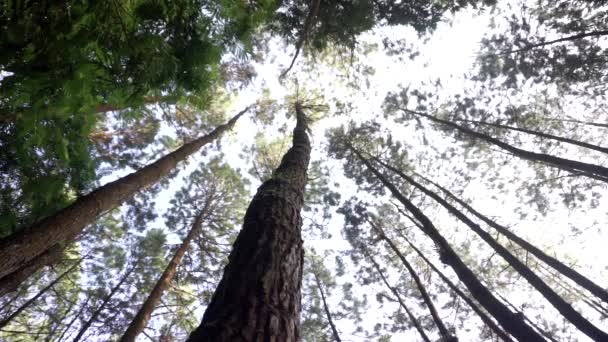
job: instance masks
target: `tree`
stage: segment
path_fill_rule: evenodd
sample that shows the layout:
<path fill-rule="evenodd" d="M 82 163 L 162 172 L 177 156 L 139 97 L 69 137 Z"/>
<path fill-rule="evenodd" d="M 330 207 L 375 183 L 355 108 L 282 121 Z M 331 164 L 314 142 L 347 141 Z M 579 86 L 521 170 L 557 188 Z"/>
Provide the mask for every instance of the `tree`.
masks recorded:
<path fill-rule="evenodd" d="M 173 152 L 134 173 L 103 186 L 80 198 L 73 204 L 38 223 L 0 240 L 0 254 L 3 261 L 0 275 L 4 278 L 26 266 L 29 261 L 57 245 L 64 246 L 78 235 L 86 225 L 92 222 L 99 214 L 116 207 L 139 191 L 144 189 L 157 182 L 164 177 L 176 167 L 178 163 L 197 151 L 203 146 L 215 140 L 232 127 L 236 122 L 247 110 L 246 108 L 225 124 L 218 127 L 210 133 L 190 142 Z"/>
<path fill-rule="evenodd" d="M 295 103 L 295 111 L 297 123 L 293 133 L 293 145 L 283 158 L 271 179 L 261 185 L 249 206 L 245 215 L 243 227 L 235 242 L 222 278 L 217 288 L 198 328 L 192 332 L 188 340 L 193 341 L 213 340 L 218 341 L 232 341 L 236 339 L 251 341 L 261 338 L 272 338 L 283 341 L 296 341 L 299 337 L 300 288 L 301 284 L 303 251 L 302 247 L 300 210 L 303 204 L 306 175 L 311 149 L 307 131 L 308 123 L 301 103 Z"/>

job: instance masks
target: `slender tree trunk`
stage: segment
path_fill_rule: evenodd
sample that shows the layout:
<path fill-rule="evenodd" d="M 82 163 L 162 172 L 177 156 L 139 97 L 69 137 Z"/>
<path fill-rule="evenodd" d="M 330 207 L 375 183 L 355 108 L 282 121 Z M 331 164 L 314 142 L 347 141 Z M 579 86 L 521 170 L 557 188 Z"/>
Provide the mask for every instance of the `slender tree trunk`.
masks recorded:
<path fill-rule="evenodd" d="M 504 54 L 509 54 L 529 51 L 535 48 L 542 47 L 564 42 L 577 40 L 585 38 L 594 37 L 599 37 L 603 36 L 608 35 L 608 30 L 601 30 L 599 31 L 584 32 L 577 34 L 573 35 L 559 38 L 557 39 L 529 45 L 522 48 L 508 51 L 504 52 Z"/>
<path fill-rule="evenodd" d="M 381 227 L 375 224 L 372 220 L 367 220 L 371 227 L 375 230 L 382 240 L 384 240 L 399 258 L 408 271 L 415 283 L 437 327 L 444 342 L 451 342 L 459 340 L 450 333 L 445 324 L 439 315 L 431 298 L 416 271 L 397 247 L 386 235 Z"/>
<path fill-rule="evenodd" d="M 296 103 L 297 124 L 293 132 L 293 145 L 285 155 L 272 177 L 259 187 L 246 212 L 242 229 L 235 242 L 222 278 L 205 312 L 200 326 L 192 332 L 188 341 L 238 342 L 269 341 L 294 342 L 299 340 L 299 317 L 301 306 L 301 288 L 303 253 L 301 233 L 302 220 L 300 214 L 303 204 L 305 187 L 311 148 L 307 130 L 307 120 L 300 104 Z"/>
<path fill-rule="evenodd" d="M 49 264 L 54 264 L 60 261 L 63 257 L 63 248 L 59 245 L 55 245 L 43 253 L 37 256 L 33 259 L 29 261 L 21 268 L 7 276 L 0 278 L 0 298 L 6 294 L 17 290 L 18 286 L 24 282 L 28 277 L 38 270 Z"/>
<path fill-rule="evenodd" d="M 471 137 L 482 140 L 499 147 L 522 159 L 539 162 L 571 172 L 572 170 L 585 172 L 585 176 L 597 176 L 592 178 L 597 179 L 608 183 L 608 168 L 601 166 L 572 160 L 558 157 L 547 154 L 528 151 L 510 145 L 488 135 L 474 131 L 468 128 L 446 120 L 440 119 L 424 113 L 403 109 L 404 112 L 424 117 L 432 121 L 449 127 L 457 130 Z"/>
<path fill-rule="evenodd" d="M 511 342 L 513 341 L 508 334 L 501 329 L 484 311 L 479 308 L 477 304 L 437 268 L 405 235 L 401 235 L 412 248 L 440 277 L 448 286 L 453 291 L 461 297 L 490 329 L 505 342 Z"/>
<path fill-rule="evenodd" d="M 152 313 L 159 302 L 164 292 L 171 283 L 174 277 L 176 271 L 191 243 L 194 238 L 199 232 L 201 228 L 203 219 L 207 213 L 209 206 L 209 201 L 206 201 L 205 206 L 197 216 L 194 221 L 187 235 L 179 247 L 174 254 L 171 260 L 149 295 L 143 304 L 120 340 L 121 342 L 134 341 L 139 334 L 143 331 Z"/>
<path fill-rule="evenodd" d="M 96 310 L 92 314 L 89 319 L 85 322 L 72 342 L 78 342 L 83 337 L 86 332 L 105 308 L 108 303 L 119 290 L 122 285 L 126 281 L 137 265 L 136 262 L 122 277 L 119 281 L 104 298 L 102 302 Z"/>
<path fill-rule="evenodd" d="M 548 121 L 558 121 L 572 123 L 597 127 L 604 128 L 608 128 L 608 124 L 604 123 L 590 122 L 583 121 L 572 119 L 560 119 L 545 117 L 541 117 L 541 119 Z"/>
<path fill-rule="evenodd" d="M 77 199 L 74 203 L 37 223 L 0 240 L 0 284 L 4 278 L 24 267 L 30 261 L 48 250 L 55 245 L 66 246 L 89 224 L 93 222 L 99 215 L 118 206 L 138 192 L 152 186 L 167 175 L 182 161 L 205 145 L 215 140 L 232 127 L 235 123 L 248 109 L 248 107 L 227 122 L 208 134 L 184 145 L 175 151 L 133 173 L 100 187 L 88 194 Z M 37 269 L 33 268 L 30 274 Z"/>
<path fill-rule="evenodd" d="M 488 126 L 521 132 L 539 137 L 553 140 L 558 141 L 577 146 L 589 149 L 608 154 L 608 148 L 572 139 L 562 137 L 529 129 L 506 125 L 495 123 L 481 121 L 471 120 L 456 120 L 459 121 L 471 123 L 478 125 L 483 125 Z"/>
<path fill-rule="evenodd" d="M 333 321 L 332 316 L 327 303 L 325 295 L 323 290 L 322 285 L 315 272 L 313 271 L 312 271 L 317 287 L 320 293 L 324 308 L 330 327 L 332 331 L 332 335 L 335 341 L 336 342 L 340 342 L 342 341 L 339 335 L 339 333 Z"/>
<path fill-rule="evenodd" d="M 435 186 L 475 216 L 520 246 L 525 250 L 556 270 L 593 294 L 603 301 L 608 303 L 608 292 L 603 288 L 565 264 L 554 258 L 548 255 L 538 248 L 521 238 L 504 226 L 501 225 L 484 215 L 478 212 L 473 208 L 448 190 L 440 185 L 426 178 L 419 175 L 422 178 Z"/>
<path fill-rule="evenodd" d="M 63 338 L 69 331 L 71 327 L 78 318 L 80 317 L 87 306 L 89 301 L 91 297 L 87 297 L 85 301 L 78 311 L 66 326 L 65 328 L 57 340 L 58 341 L 64 341 Z"/>
<path fill-rule="evenodd" d="M 544 298 L 567 319 L 571 323 L 588 336 L 597 341 L 608 341 L 608 334 L 598 328 L 586 319 L 548 285 L 533 271 L 529 268 L 506 248 L 496 241 L 493 237 L 465 215 L 442 198 L 399 170 L 385 163 L 377 158 L 373 158 L 380 164 L 393 172 L 413 186 L 432 198 L 446 209 L 450 213 L 464 223 L 497 252 L 512 267 L 538 291 L 542 294 Z"/>
<path fill-rule="evenodd" d="M 392 194 L 394 197 L 406 207 L 422 225 L 422 231 L 433 240 L 438 250 L 442 262 L 452 267 L 459 278 L 467 287 L 469 291 L 475 298 L 501 325 L 507 332 L 522 342 L 541 342 L 546 340 L 536 332 L 494 296 L 491 292 L 475 275 L 465 264 L 451 247 L 448 242 L 439 232 L 427 216 L 398 190 L 398 188 L 394 185 L 385 177 L 359 152 L 350 145 L 348 145 L 350 149 L 361 161 L 381 182 Z"/>
<path fill-rule="evenodd" d="M 43 288 L 34 296 L 28 300 L 10 315 L 6 318 L 0 321 L 0 329 L 4 328 L 5 326 L 22 312 L 33 304 L 37 300 L 42 296 L 50 289 L 70 273 L 80 264 L 83 259 L 81 259 L 76 262 L 64 272 L 49 284 Z"/>
<path fill-rule="evenodd" d="M 284 78 L 287 74 L 292 68 L 302 48 L 308 37 L 308 34 L 313 23 L 319 11 L 321 0 L 311 0 L 309 11 L 306 18 L 299 38 L 297 42 L 295 47 L 296 49 L 293 57 L 291 62 L 289 66 L 286 70 L 281 73 L 280 78 Z"/>
<path fill-rule="evenodd" d="M 559 341 L 558 341 L 550 334 L 547 331 L 540 327 L 533 321 L 521 311 L 513 304 L 504 297 L 498 293 L 498 297 L 508 305 L 514 310 L 518 313 L 517 314 L 530 324 L 537 331 L 542 335 L 548 339 L 553 342 L 561 342 Z"/>
<path fill-rule="evenodd" d="M 406 313 L 414 326 L 425 342 L 431 342 L 430 338 L 429 338 L 421 325 L 417 319 L 408 308 L 395 288 L 392 286 L 390 284 L 386 278 L 380 267 L 372 256 L 367 250 L 365 246 L 361 245 L 360 248 L 364 254 L 370 261 L 383 282 L 395 297 L 399 303 L 401 307 Z"/>

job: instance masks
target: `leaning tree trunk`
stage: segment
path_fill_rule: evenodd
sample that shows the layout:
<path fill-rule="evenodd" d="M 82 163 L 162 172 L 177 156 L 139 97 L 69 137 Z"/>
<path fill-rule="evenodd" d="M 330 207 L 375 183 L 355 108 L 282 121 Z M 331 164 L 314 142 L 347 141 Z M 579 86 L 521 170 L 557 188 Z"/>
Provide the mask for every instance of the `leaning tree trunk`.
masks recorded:
<path fill-rule="evenodd" d="M 379 159 L 373 158 L 383 166 L 396 174 L 414 187 L 418 189 L 426 195 L 432 198 L 449 212 L 463 222 L 494 250 L 500 256 L 524 278 L 557 310 L 571 323 L 588 336 L 597 341 L 608 341 L 608 334 L 597 327 L 585 318 L 547 284 L 533 271 L 506 248 L 496 241 L 491 235 L 470 219 L 463 213 L 435 193 L 414 180 L 414 179 L 392 166 L 383 162 Z"/>
<path fill-rule="evenodd" d="M 37 223 L 0 240 L 0 287 L 14 273 L 27 266 L 29 262 L 55 246 L 63 248 L 77 236 L 87 225 L 91 223 L 101 214 L 118 206 L 130 198 L 136 193 L 153 185 L 166 176 L 182 161 L 205 145 L 215 140 L 232 127 L 235 123 L 248 109 L 247 108 L 235 116 L 225 124 L 219 126 L 210 133 L 184 145 L 175 151 L 133 173 L 100 187 L 88 194 L 77 199 L 74 203 Z M 31 267 L 28 276 L 37 269 Z M 39 269 L 44 265 L 37 265 Z"/>
<path fill-rule="evenodd" d="M 139 262 L 136 262 L 122 277 L 119 281 L 110 291 L 107 296 L 105 296 L 102 302 L 92 314 L 89 319 L 85 322 L 72 342 L 76 342 L 80 341 L 90 327 L 97 319 L 100 314 L 101 314 L 115 294 L 119 291 L 121 287 L 127 279 L 137 266 Z"/>
<path fill-rule="evenodd" d="M 120 341 L 122 342 L 131 341 L 135 341 L 136 337 L 143 331 L 151 315 L 167 287 L 171 284 L 178 266 L 189 247 L 191 242 L 201 229 L 202 221 L 206 215 L 209 207 L 209 201 L 207 201 L 204 207 L 196 217 L 187 235 L 175 253 L 159 279 L 125 332 Z"/>
<path fill-rule="evenodd" d="M 235 242 L 222 278 L 215 292 L 198 328 L 191 333 L 188 341 L 238 342 L 269 341 L 294 342 L 299 340 L 299 317 L 301 305 L 300 295 L 302 274 L 303 252 L 301 233 L 302 220 L 300 214 L 303 203 L 303 199 L 311 148 L 307 130 L 307 121 L 300 104 L 295 104 L 297 123 L 293 133 L 293 145 L 285 155 L 272 177 L 261 185 L 253 198 L 245 215 L 243 227 Z"/>
<path fill-rule="evenodd" d="M 320 293 L 325 313 L 329 324 L 332 331 L 332 335 L 335 342 L 342 342 L 341 337 L 340 339 L 339 333 L 336 326 L 334 322 L 328 305 L 322 285 L 315 271 L 312 271 L 317 287 Z"/>
<path fill-rule="evenodd" d="M 404 112 L 424 117 L 432 121 L 446 126 L 456 130 L 476 139 L 479 139 L 499 147 L 504 150 L 520 158 L 531 161 L 538 162 L 548 165 L 570 172 L 582 172 L 585 176 L 608 183 L 608 168 L 598 165 L 563 158 L 543 153 L 534 152 L 518 148 L 483 133 L 481 133 L 447 120 L 440 119 L 431 115 L 410 110 L 404 109 Z"/>
<path fill-rule="evenodd" d="M 441 341 L 449 342 L 458 341 L 457 337 L 453 336 L 449 331 L 446 325 L 441 318 L 426 288 L 415 270 L 391 239 L 386 235 L 381 227 L 375 224 L 372 220 L 368 220 L 369 225 L 374 229 L 381 239 L 387 243 L 391 249 L 398 257 L 407 270 L 414 281 L 433 319 L 443 340 Z"/>
<path fill-rule="evenodd" d="M 63 258 L 63 249 L 60 245 L 55 245 L 45 252 L 37 256 L 33 259 L 29 261 L 16 271 L 5 277 L 0 280 L 0 297 L 1 297 L 10 292 L 17 290 L 18 286 L 28 278 L 32 274 L 46 265 L 55 264 Z"/>
<path fill-rule="evenodd" d="M 10 315 L 6 318 L 0 321 L 0 329 L 4 328 L 10 322 L 22 312 L 29 307 L 49 290 L 75 269 L 79 265 L 83 259 L 80 259 L 50 283 L 39 291 L 37 294 L 28 300 Z"/>
<path fill-rule="evenodd" d="M 409 239 L 403 235 L 402 236 L 412 248 L 431 268 L 434 272 L 438 274 L 443 281 L 447 284 L 449 288 L 462 298 L 489 328 L 501 338 L 503 342 L 513 342 L 509 335 L 505 332 L 484 312 L 479 308 L 477 304 L 436 267 Z M 416 221 L 415 225 L 419 225 Z"/>
<path fill-rule="evenodd" d="M 430 338 L 429 338 L 424 329 L 418 320 L 415 316 L 409 309 L 395 288 L 389 283 L 377 262 L 375 260 L 367 250 L 365 246 L 361 245 L 360 247 L 363 253 L 370 261 L 385 285 L 393 294 L 397 300 L 401 307 L 406 313 L 410 319 L 412 323 L 421 336 L 424 342 L 431 342 Z"/>
<path fill-rule="evenodd" d="M 506 227 L 499 224 L 495 221 L 477 211 L 464 201 L 450 191 L 425 177 L 419 176 L 423 179 L 435 186 L 475 216 L 520 246 L 525 250 L 573 281 L 578 285 L 584 288 L 608 304 L 608 292 L 599 285 L 557 259 L 547 254 L 538 248 L 512 232 Z"/>
<path fill-rule="evenodd" d="M 421 224 L 421 229 L 435 244 L 440 255 L 442 262 L 452 267 L 459 278 L 467 287 L 469 291 L 477 300 L 502 326 L 507 332 L 522 342 L 543 342 L 546 340 L 526 324 L 493 295 L 491 291 L 483 284 L 452 248 L 448 242 L 440 233 L 429 218 L 417 207 L 399 191 L 399 189 L 393 184 L 365 158 L 362 154 L 349 144 L 346 144 L 349 148 L 357 157 L 391 193 L 400 202 L 408 209 Z"/>

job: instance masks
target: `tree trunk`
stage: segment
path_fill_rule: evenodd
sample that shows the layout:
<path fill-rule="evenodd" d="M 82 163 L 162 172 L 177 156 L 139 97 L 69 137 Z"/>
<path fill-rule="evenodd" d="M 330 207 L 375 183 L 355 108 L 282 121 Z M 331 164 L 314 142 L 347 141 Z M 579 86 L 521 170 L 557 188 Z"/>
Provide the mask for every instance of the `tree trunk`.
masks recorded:
<path fill-rule="evenodd" d="M 529 129 L 506 125 L 495 123 L 481 121 L 471 120 L 457 120 L 460 121 L 471 123 L 478 125 L 482 125 L 521 132 L 539 137 L 553 140 L 558 141 L 577 146 L 589 149 L 608 154 L 608 148 L 576 140 L 553 135 Z"/>
<path fill-rule="evenodd" d="M 322 286 L 322 285 L 318 278 L 316 272 L 312 271 L 317 287 L 320 293 L 327 319 L 328 319 L 329 324 L 332 331 L 332 335 L 335 341 L 336 342 L 341 342 L 341 337 L 340 339 L 339 333 L 333 321 L 331 313 L 328 306 Z"/>
<path fill-rule="evenodd" d="M 542 153 L 538 153 L 525 150 L 512 146 L 488 135 L 474 131 L 470 129 L 447 120 L 443 120 L 424 113 L 403 109 L 407 113 L 424 117 L 432 121 L 455 129 L 471 137 L 482 140 L 486 142 L 499 147 L 522 159 L 539 162 L 571 172 L 574 170 L 584 172 L 586 176 L 608 183 L 608 168 L 601 166 L 572 160 L 558 157 Z"/>
<path fill-rule="evenodd" d="M 419 176 L 435 186 L 475 216 L 520 246 L 525 250 L 573 281 L 580 286 L 584 288 L 608 304 L 608 291 L 560 261 L 548 255 L 538 248 L 518 236 L 507 228 L 501 225 L 484 215 L 478 212 L 465 202 L 445 188 L 434 182 L 424 177 Z"/>
<path fill-rule="evenodd" d="M 350 149 L 361 161 L 381 182 L 392 194 L 400 202 L 407 208 L 422 225 L 421 230 L 434 241 L 440 255 L 442 262 L 452 267 L 459 278 L 467 287 L 469 291 L 477 300 L 503 327 L 510 334 L 522 342 L 545 342 L 544 338 L 527 325 L 521 319 L 494 296 L 488 288 L 484 286 L 481 282 L 456 253 L 451 247 L 447 241 L 439 232 L 427 216 L 398 190 L 398 188 L 394 185 L 376 169 L 373 166 L 369 161 L 350 145 L 348 145 Z"/>
<path fill-rule="evenodd" d="M 243 227 L 235 242 L 222 278 L 215 292 L 198 328 L 192 332 L 188 341 L 238 342 L 269 341 L 294 342 L 299 340 L 299 323 L 303 252 L 301 233 L 302 220 L 300 214 L 303 203 L 303 199 L 311 148 L 307 130 L 307 119 L 303 113 L 301 105 L 297 102 L 296 107 L 297 124 L 293 132 L 293 145 L 285 155 L 272 177 L 259 187 L 246 212 Z"/>
<path fill-rule="evenodd" d="M 602 30 L 599 31 L 584 32 L 577 34 L 569 36 L 563 37 L 557 39 L 539 43 L 532 44 L 519 49 L 512 50 L 503 52 L 503 54 L 509 54 L 529 51 L 535 48 L 549 46 L 558 43 L 577 40 L 590 37 L 599 37 L 603 36 L 608 35 L 608 30 Z"/>
<path fill-rule="evenodd" d="M 48 250 L 54 245 L 67 246 L 87 225 L 91 223 L 101 214 L 118 206 L 130 198 L 136 193 L 153 185 L 170 173 L 179 163 L 208 143 L 212 142 L 233 126 L 240 116 L 246 112 L 248 108 L 235 116 L 225 124 L 219 126 L 210 133 L 187 144 L 139 170 L 115 181 L 100 187 L 88 194 L 77 199 L 74 203 L 37 223 L 0 240 L 0 284 L 5 277 L 17 271 L 30 261 Z M 37 269 L 32 267 L 30 274 Z"/>
<path fill-rule="evenodd" d="M 64 272 L 49 284 L 43 288 L 34 296 L 28 300 L 10 315 L 6 318 L 0 321 L 0 329 L 4 328 L 8 323 L 16 317 L 23 311 L 28 308 L 32 304 L 39 298 L 42 296 L 50 289 L 70 273 L 80 264 L 83 259 L 80 259 L 73 265 Z"/>
<path fill-rule="evenodd" d="M 152 313 L 159 302 L 164 292 L 171 283 L 173 279 L 178 266 L 189 247 L 191 242 L 201 229 L 203 219 L 206 215 L 209 208 L 209 201 L 206 201 L 205 205 L 194 221 L 187 235 L 179 247 L 174 254 L 171 260 L 149 295 L 139 310 L 120 340 L 121 342 L 134 341 L 139 334 L 143 331 Z"/>
<path fill-rule="evenodd" d="M 429 338 L 421 325 L 417 319 L 408 308 L 403 301 L 396 289 L 392 286 L 390 284 L 384 275 L 380 267 L 367 250 L 362 244 L 360 247 L 366 257 L 370 260 L 373 266 L 386 286 L 391 291 L 399 303 L 401 308 L 404 310 L 412 322 L 412 323 L 421 336 L 424 342 L 431 342 L 430 338 Z"/>
<path fill-rule="evenodd" d="M 412 242 L 403 235 L 402 236 L 412 248 L 440 277 L 448 286 L 453 291 L 461 297 L 490 329 L 505 342 L 511 342 L 513 341 L 508 334 L 501 329 L 488 315 L 479 308 L 477 304 L 437 268 Z"/>
<path fill-rule="evenodd" d="M 419 276 L 414 269 L 394 243 L 385 235 L 383 229 L 379 226 L 375 224 L 372 220 L 368 220 L 368 222 L 372 228 L 376 231 L 380 238 L 384 240 L 398 257 L 406 268 L 414 281 L 437 327 L 443 339 L 442 341 L 449 342 L 457 341 L 458 339 L 450 333 L 437 311 L 436 308 Z"/>
<path fill-rule="evenodd" d="M 69 331 L 71 327 L 74 323 L 81 315 L 86 308 L 90 299 L 90 295 L 81 306 L 81 307 L 71 320 L 68 323 L 57 340 L 58 341 L 64 341 L 63 338 Z"/>
<path fill-rule="evenodd" d="M 507 249 L 496 241 L 493 237 L 465 215 L 442 198 L 399 170 L 385 163 L 377 158 L 373 158 L 383 166 L 396 174 L 413 186 L 432 198 L 446 209 L 450 213 L 464 223 L 489 245 L 512 267 L 538 291 L 542 294 L 544 298 L 567 319 L 571 323 L 588 336 L 597 341 L 608 341 L 608 334 L 598 328 L 586 319 L 548 285 L 533 271 Z"/>
<path fill-rule="evenodd" d="M 78 342 L 84 335 L 89 328 L 105 308 L 106 306 L 130 275 L 136 267 L 138 263 L 135 263 L 122 277 L 118 283 L 114 286 L 108 294 L 103 300 L 99 307 L 94 311 L 89 319 L 85 322 L 76 336 L 72 342 Z"/>
<path fill-rule="evenodd" d="M 514 310 L 518 313 L 517 314 L 530 324 L 535 329 L 542 335 L 548 339 L 552 342 L 561 342 L 559 341 L 558 341 L 550 334 L 545 330 L 539 326 L 521 311 L 514 305 L 506 299 L 506 298 L 499 294 L 497 294 L 500 299 L 506 303 Z"/>
<path fill-rule="evenodd" d="M 27 262 L 25 265 L 9 275 L 0 279 L 0 298 L 6 294 L 17 290 L 18 286 L 26 280 L 31 275 L 38 270 L 44 267 L 45 265 L 54 264 L 60 261 L 63 257 L 63 249 L 60 245 L 55 245 L 45 252 L 37 256 L 33 259 Z"/>

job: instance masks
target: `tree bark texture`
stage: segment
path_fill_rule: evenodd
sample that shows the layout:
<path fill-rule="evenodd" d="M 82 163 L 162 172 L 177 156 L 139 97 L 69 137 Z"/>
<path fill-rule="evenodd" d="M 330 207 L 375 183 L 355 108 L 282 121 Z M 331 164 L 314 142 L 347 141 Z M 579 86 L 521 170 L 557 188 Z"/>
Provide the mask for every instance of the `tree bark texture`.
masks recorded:
<path fill-rule="evenodd" d="M 524 278 L 557 310 L 571 323 L 588 336 L 597 341 L 608 341 L 608 334 L 598 328 L 590 322 L 577 311 L 548 285 L 533 271 L 507 249 L 495 240 L 491 235 L 470 219 L 467 216 L 438 195 L 399 170 L 390 165 L 385 163 L 379 159 L 373 158 L 383 166 L 396 174 L 411 185 L 418 189 L 441 205 L 451 214 L 464 223 L 492 248 L 499 255 Z"/>
<path fill-rule="evenodd" d="M 442 262 L 450 266 L 458 276 L 461 281 L 466 285 L 470 292 L 475 298 L 501 325 L 510 334 L 522 342 L 542 342 L 546 340 L 524 322 L 493 295 L 491 291 L 478 279 L 472 270 L 468 267 L 451 247 L 447 240 L 443 237 L 427 216 L 399 191 L 400 190 L 384 176 L 358 151 L 349 145 L 350 149 L 361 161 L 381 182 L 391 193 L 397 200 L 403 204 L 406 209 L 410 211 L 421 224 L 421 229 L 428 237 L 432 239 L 436 246 L 440 255 Z"/>
<path fill-rule="evenodd" d="M 195 219 L 187 235 L 184 239 L 155 285 L 148 297 L 142 305 L 122 337 L 120 342 L 134 341 L 141 332 L 143 331 L 155 308 L 160 301 L 164 291 L 169 287 L 175 275 L 177 269 L 180 264 L 182 259 L 189 247 L 191 242 L 201 229 L 203 218 L 207 214 L 209 201 L 207 201 L 204 207 Z"/>
<path fill-rule="evenodd" d="M 87 225 L 91 223 L 101 214 L 118 206 L 130 198 L 136 193 L 153 185 L 166 176 L 182 161 L 205 145 L 214 141 L 233 126 L 236 122 L 248 109 L 247 108 L 235 116 L 225 124 L 219 126 L 210 133 L 184 145 L 178 149 L 137 171 L 100 187 L 88 194 L 77 199 L 74 203 L 37 223 L 0 240 L 0 284 L 8 276 L 26 266 L 32 260 L 56 245 L 64 247 L 76 237 Z M 44 265 L 37 265 L 38 267 L 31 267 L 31 273 Z"/>
<path fill-rule="evenodd" d="M 301 306 L 301 289 L 303 254 L 301 231 L 302 220 L 300 214 L 303 204 L 305 187 L 311 148 L 307 130 L 307 121 L 300 104 L 296 104 L 297 123 L 293 133 L 293 145 L 285 155 L 271 178 L 259 187 L 246 212 L 242 229 L 235 242 L 222 278 L 215 292 L 198 328 L 191 333 L 188 341 L 231 342 L 251 342 L 255 341 L 282 342 L 294 342 L 299 340 L 299 317 Z"/>

